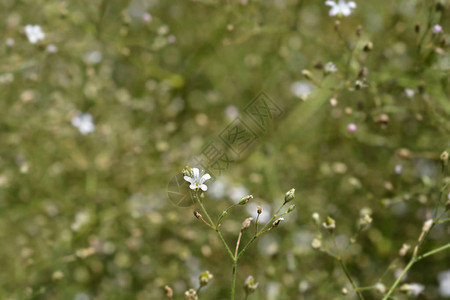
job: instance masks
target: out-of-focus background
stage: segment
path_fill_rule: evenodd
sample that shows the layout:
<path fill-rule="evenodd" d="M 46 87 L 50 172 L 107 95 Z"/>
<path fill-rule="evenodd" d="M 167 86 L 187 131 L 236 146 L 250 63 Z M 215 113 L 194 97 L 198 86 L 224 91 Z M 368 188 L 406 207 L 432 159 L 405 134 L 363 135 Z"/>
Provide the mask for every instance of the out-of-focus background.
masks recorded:
<path fill-rule="evenodd" d="M 403 243 L 416 244 L 423 222 L 429 217 L 436 201 L 441 173 L 439 154 L 450 146 L 449 56 L 449 0 L 356 1 L 356 7 L 348 17 L 329 16 L 330 7 L 320 0 L 226 0 L 169 1 L 165 0 L 97 1 L 1 0 L 0 7 L 0 299 L 73 299 L 77 300 L 128 299 L 164 299 L 164 285 L 169 284 L 181 300 L 187 288 L 198 288 L 197 276 L 206 269 L 216 277 L 200 294 L 200 299 L 228 299 L 232 264 L 213 231 L 192 216 L 193 206 L 187 207 L 169 197 L 173 179 L 185 165 L 207 169 L 215 178 L 208 182 L 205 205 L 213 216 L 218 216 L 224 208 L 251 192 L 256 198 L 246 206 L 232 211 L 222 226 L 226 241 L 234 243 L 243 219 L 255 215 L 258 204 L 269 217 L 283 200 L 285 191 L 295 187 L 297 209 L 285 222 L 256 242 L 239 264 L 236 299 L 243 299 L 243 281 L 252 274 L 260 285 L 251 299 L 341 299 L 341 289 L 349 284 L 335 260 L 312 249 L 310 245 L 316 233 L 310 214 L 330 215 L 337 221 L 336 238 L 342 250 L 356 231 L 361 210 L 372 211 L 373 223 L 344 254 L 350 272 L 361 287 L 374 285 L 380 279 L 388 287 L 408 260 L 397 254 Z M 416 264 L 405 280 L 425 286 L 417 299 L 438 299 L 450 297 L 450 253 L 443 252 Z M 431 249 L 449 241 L 449 223 L 437 225 L 423 249 Z M 218 154 L 211 145 L 229 160 L 220 168 L 204 160 Z M 235 144 L 228 139 L 244 127 L 247 136 Z M 367 299 L 381 299 L 375 291 L 365 292 Z M 398 294 L 396 300 L 409 297 Z"/>

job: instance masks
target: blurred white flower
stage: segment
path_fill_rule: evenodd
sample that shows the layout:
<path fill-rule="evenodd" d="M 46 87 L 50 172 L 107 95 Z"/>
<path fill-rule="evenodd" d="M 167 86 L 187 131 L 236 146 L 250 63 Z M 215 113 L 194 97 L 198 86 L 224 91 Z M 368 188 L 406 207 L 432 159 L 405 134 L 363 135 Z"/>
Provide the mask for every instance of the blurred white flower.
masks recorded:
<path fill-rule="evenodd" d="M 399 164 L 395 166 L 395 173 L 399 175 L 403 172 L 403 166 Z"/>
<path fill-rule="evenodd" d="M 74 117 L 72 118 L 71 123 L 74 127 L 78 128 L 81 134 L 86 135 L 94 131 L 95 129 L 95 124 L 93 123 L 93 119 L 91 114 L 87 113 L 79 113 Z"/>
<path fill-rule="evenodd" d="M 325 64 L 324 69 L 325 74 L 329 74 L 334 73 L 338 71 L 338 69 L 333 62 L 329 62 Z"/>
<path fill-rule="evenodd" d="M 76 232 L 80 230 L 81 226 L 82 227 L 89 222 L 90 218 L 90 216 L 88 212 L 86 211 L 80 211 L 75 215 L 75 219 L 74 223 L 71 224 L 71 229 Z"/>
<path fill-rule="evenodd" d="M 169 35 L 167 39 L 168 43 L 171 44 L 175 43 L 176 41 L 176 37 L 173 35 Z"/>
<path fill-rule="evenodd" d="M 91 51 L 85 54 L 85 58 L 86 62 L 93 65 L 97 64 L 101 62 L 103 57 L 102 53 L 98 51 Z"/>
<path fill-rule="evenodd" d="M 412 98 L 414 97 L 415 93 L 414 89 L 408 88 L 406 88 L 405 91 L 406 96 L 411 99 Z"/>
<path fill-rule="evenodd" d="M 56 53 L 58 52 L 58 48 L 53 44 L 49 44 L 46 48 L 46 51 L 50 53 Z"/>
<path fill-rule="evenodd" d="M 228 192 L 228 195 L 233 202 L 236 203 L 240 202 L 241 198 L 245 196 L 250 194 L 250 192 L 244 186 L 240 185 L 241 186 L 235 186 L 230 188 Z"/>
<path fill-rule="evenodd" d="M 24 29 L 25 31 L 25 33 L 30 43 L 34 44 L 38 42 L 39 40 L 43 40 L 45 38 L 45 34 L 42 30 L 42 28 L 38 25 L 26 25 Z"/>
<path fill-rule="evenodd" d="M 400 288 L 400 290 L 408 294 L 416 297 L 424 291 L 425 287 L 424 285 L 417 283 L 411 283 L 407 284 L 403 284 Z"/>
<path fill-rule="evenodd" d="M 435 25 L 434 25 L 432 30 L 433 34 L 438 34 L 442 32 L 443 30 L 441 25 L 437 24 Z"/>
<path fill-rule="evenodd" d="M 450 268 L 449 270 L 441 272 L 438 274 L 439 286 L 439 291 L 442 297 L 446 298 L 450 298 Z"/>
<path fill-rule="evenodd" d="M 6 43 L 7 46 L 10 47 L 14 46 L 15 42 L 16 41 L 12 38 L 7 38 L 5 43 Z"/>
<path fill-rule="evenodd" d="M 192 168 L 192 176 L 184 176 L 185 180 L 190 183 L 190 189 L 195 190 L 201 189 L 202 190 L 206 192 L 207 188 L 206 184 L 204 184 L 205 181 L 210 179 L 212 177 L 208 174 L 203 174 L 203 170 L 201 175 L 200 172 L 198 168 Z"/>
<path fill-rule="evenodd" d="M 146 23 L 148 23 L 152 21 L 152 15 L 150 13 L 146 12 L 142 15 L 142 20 Z"/>
<path fill-rule="evenodd" d="M 218 179 L 211 184 L 209 191 L 209 195 L 214 198 L 217 199 L 223 198 L 225 195 L 225 193 L 226 185 L 224 181 Z"/>
<path fill-rule="evenodd" d="M 346 17 L 350 15 L 352 11 L 352 10 L 356 8 L 356 3 L 352 1 L 347 2 L 344 0 L 339 0 L 339 2 L 331 1 L 326 1 L 325 3 L 326 5 L 331 7 L 329 14 L 331 16 L 336 16 L 340 17 L 344 16 Z"/>
<path fill-rule="evenodd" d="M 310 94 L 315 88 L 313 85 L 305 81 L 295 81 L 291 86 L 291 90 L 294 95 L 299 98 L 301 98 L 306 95 Z"/>
<path fill-rule="evenodd" d="M 231 119 L 233 119 L 239 115 L 239 111 L 238 110 L 235 106 L 231 105 L 229 106 L 227 106 L 225 110 L 225 115 Z"/>

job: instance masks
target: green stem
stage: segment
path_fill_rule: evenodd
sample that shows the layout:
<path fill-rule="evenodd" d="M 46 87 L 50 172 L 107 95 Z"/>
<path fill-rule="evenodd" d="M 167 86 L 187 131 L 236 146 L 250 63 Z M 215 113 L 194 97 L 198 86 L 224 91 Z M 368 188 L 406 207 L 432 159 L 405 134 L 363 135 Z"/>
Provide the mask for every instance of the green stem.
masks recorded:
<path fill-rule="evenodd" d="M 196 193 L 195 197 L 203 212 L 211 224 L 218 235 L 219 238 L 223 244 L 227 251 L 230 256 L 230 257 L 233 261 L 235 258 L 231 250 L 223 237 L 221 233 L 217 227 L 214 223 L 209 215 L 206 210 L 206 209 L 203 204 L 200 200 L 197 194 Z"/>
<path fill-rule="evenodd" d="M 247 249 L 254 241 L 257 238 L 261 235 L 266 232 L 267 227 L 273 223 L 275 219 L 279 217 L 280 216 L 276 216 L 286 203 L 287 202 L 284 202 L 277 211 L 275 215 L 271 218 L 259 232 L 255 233 L 255 234 L 252 238 L 243 248 L 239 253 L 237 257 L 238 260 L 244 253 Z M 281 216 L 284 215 L 283 213 Z"/>
<path fill-rule="evenodd" d="M 235 298 L 235 294 L 236 278 L 237 262 L 237 258 L 233 260 L 233 274 L 232 281 L 231 296 L 231 300 L 234 300 Z"/>
<path fill-rule="evenodd" d="M 384 297 L 383 300 L 387 300 L 388 299 L 405 275 L 414 264 L 416 262 L 415 258 L 412 258 L 408 264 L 400 275 L 391 287 L 387 293 Z"/>
<path fill-rule="evenodd" d="M 339 258 L 338 260 L 341 266 L 341 267 L 356 293 L 359 299 L 364 300 L 364 298 L 356 284 L 353 280 L 345 264 L 342 259 L 343 258 Z"/>
<path fill-rule="evenodd" d="M 450 248 L 450 243 L 447 244 L 440 247 L 425 253 L 424 254 L 417 257 L 416 261 L 419 261 L 427 257 Z"/>
<path fill-rule="evenodd" d="M 217 227 L 219 227 L 221 223 L 221 220 L 224 219 L 222 218 L 226 216 L 229 210 L 238 205 L 240 204 L 238 203 L 232 205 L 226 209 L 225 210 L 219 218 L 216 224 L 217 224 Z"/>

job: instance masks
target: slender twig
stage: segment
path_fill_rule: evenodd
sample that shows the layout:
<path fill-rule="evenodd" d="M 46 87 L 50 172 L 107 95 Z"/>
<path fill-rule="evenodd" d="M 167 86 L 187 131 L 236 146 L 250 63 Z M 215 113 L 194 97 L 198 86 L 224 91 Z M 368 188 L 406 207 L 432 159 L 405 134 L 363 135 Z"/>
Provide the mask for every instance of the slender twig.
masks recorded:
<path fill-rule="evenodd" d="M 430 251 L 423 254 L 418 257 L 417 257 L 416 261 L 419 261 L 429 256 L 433 255 L 437 253 L 445 250 L 449 248 L 450 248 L 450 243 L 447 244 L 440 247 Z"/>
<path fill-rule="evenodd" d="M 345 264 L 342 259 L 343 258 L 339 258 L 338 260 L 342 269 L 344 272 L 347 278 L 350 282 L 357 295 L 359 299 L 363 300 L 364 298 L 356 284 L 353 280 Z"/>
<path fill-rule="evenodd" d="M 206 209 L 203 204 L 200 200 L 197 194 L 194 195 L 196 196 L 194 196 L 201 208 L 203 212 L 204 213 L 211 224 L 212 225 L 212 229 L 217 232 L 219 238 L 225 247 L 232 260 L 236 259 L 235 258 L 230 248 L 223 237 L 221 233 L 217 227 L 214 223 L 209 215 L 206 210 Z"/>

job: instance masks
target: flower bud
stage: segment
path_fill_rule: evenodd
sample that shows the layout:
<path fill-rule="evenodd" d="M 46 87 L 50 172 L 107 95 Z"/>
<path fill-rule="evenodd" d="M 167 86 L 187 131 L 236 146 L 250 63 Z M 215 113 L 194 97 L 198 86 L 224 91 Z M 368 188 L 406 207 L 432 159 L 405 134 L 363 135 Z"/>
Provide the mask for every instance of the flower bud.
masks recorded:
<path fill-rule="evenodd" d="M 380 293 L 383 294 L 386 292 L 386 288 L 384 284 L 380 282 L 375 285 L 375 290 Z"/>
<path fill-rule="evenodd" d="M 241 231 L 243 231 L 249 228 L 251 224 L 251 221 L 254 219 L 250 217 L 250 218 L 245 219 L 243 223 L 242 222 Z"/>
<path fill-rule="evenodd" d="M 414 29 L 417 34 L 419 33 L 421 28 L 421 24 L 420 23 L 416 23 L 415 26 L 415 28 Z"/>
<path fill-rule="evenodd" d="M 253 199 L 253 195 L 248 195 L 246 196 L 241 198 L 241 201 L 240 199 L 239 205 L 244 205 L 248 203 L 249 201 L 249 200 Z"/>
<path fill-rule="evenodd" d="M 284 221 L 284 218 L 280 217 L 282 218 L 279 218 L 273 222 L 272 227 L 276 227 L 277 226 L 283 221 Z"/>
<path fill-rule="evenodd" d="M 205 271 L 199 275 L 199 282 L 201 287 L 206 286 L 209 282 L 209 281 L 213 279 L 214 276 L 208 271 Z"/>
<path fill-rule="evenodd" d="M 320 225 L 320 215 L 316 212 L 312 214 L 312 218 L 313 222 L 317 225 Z"/>
<path fill-rule="evenodd" d="M 246 294 L 250 294 L 254 292 L 260 283 L 254 281 L 256 280 L 251 275 L 247 277 L 244 283 L 244 289 L 246 293 Z"/>
<path fill-rule="evenodd" d="M 292 189 L 288 191 L 285 195 L 285 203 L 287 203 L 291 201 L 295 198 L 295 190 L 293 187 Z"/>
<path fill-rule="evenodd" d="M 202 217 L 202 216 L 199 212 L 195 211 L 193 212 L 194 216 L 198 219 L 201 219 Z"/>
<path fill-rule="evenodd" d="M 259 216 L 262 212 L 262 208 L 263 207 L 259 206 L 257 208 L 257 213 Z"/>
<path fill-rule="evenodd" d="M 369 227 L 373 220 L 370 216 L 371 215 L 366 214 L 360 218 L 359 223 L 359 227 L 362 231 L 363 230 Z"/>
<path fill-rule="evenodd" d="M 191 168 L 187 166 L 182 170 L 183 177 L 184 176 L 192 177 L 193 176 L 193 172 L 192 168 Z"/>
<path fill-rule="evenodd" d="M 403 244 L 400 250 L 399 251 L 399 255 L 403 257 L 405 256 L 411 247 L 409 244 Z"/>
<path fill-rule="evenodd" d="M 287 211 L 287 213 L 288 213 L 292 212 L 295 208 L 295 204 L 291 204 L 293 205 L 290 205 Z"/>
<path fill-rule="evenodd" d="M 302 75 L 307 79 L 311 79 L 312 77 L 312 75 L 310 71 L 305 69 L 306 70 L 302 70 Z"/>
<path fill-rule="evenodd" d="M 446 166 L 448 164 L 449 154 L 447 151 L 445 151 L 441 153 L 440 158 L 441 161 L 444 166 Z"/>
<path fill-rule="evenodd" d="M 336 226 L 336 223 L 334 219 L 328 216 L 326 219 L 326 222 L 323 223 L 323 227 L 330 231 L 331 232 L 333 232 Z"/>
<path fill-rule="evenodd" d="M 174 298 L 173 297 L 173 292 L 172 288 L 170 288 L 167 284 L 164 288 L 166 297 L 170 299 Z"/>
<path fill-rule="evenodd" d="M 192 289 L 189 289 L 189 290 L 185 292 L 186 299 L 189 300 L 198 300 L 198 298 L 196 290 Z"/>
<path fill-rule="evenodd" d="M 373 48 L 373 43 L 369 41 L 370 42 L 368 42 L 364 45 L 363 50 L 365 52 L 370 52 Z"/>
<path fill-rule="evenodd" d="M 311 243 L 311 247 L 316 250 L 320 249 L 322 246 L 322 241 L 320 239 L 316 238 L 314 238 Z"/>
<path fill-rule="evenodd" d="M 344 295 L 348 295 L 348 290 L 346 288 L 342 288 L 341 292 L 343 296 Z"/>

